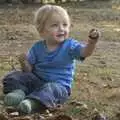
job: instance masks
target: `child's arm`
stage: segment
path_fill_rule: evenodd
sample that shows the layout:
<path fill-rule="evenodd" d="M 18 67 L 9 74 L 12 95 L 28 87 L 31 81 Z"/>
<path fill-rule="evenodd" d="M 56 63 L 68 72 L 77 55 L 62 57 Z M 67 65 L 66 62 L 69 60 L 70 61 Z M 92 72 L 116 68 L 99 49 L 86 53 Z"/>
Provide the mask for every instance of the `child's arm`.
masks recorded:
<path fill-rule="evenodd" d="M 94 49 L 95 49 L 95 46 L 99 38 L 100 34 L 100 32 L 98 30 L 94 29 L 92 29 L 89 33 L 89 34 L 88 38 L 89 36 L 88 41 L 86 47 L 82 49 L 81 53 L 82 57 L 87 57 L 91 55 L 92 54 Z"/>
<path fill-rule="evenodd" d="M 19 55 L 18 60 L 20 64 L 21 68 L 23 72 L 32 72 L 32 65 L 30 65 L 27 59 L 25 54 L 20 54 L 20 57 Z"/>

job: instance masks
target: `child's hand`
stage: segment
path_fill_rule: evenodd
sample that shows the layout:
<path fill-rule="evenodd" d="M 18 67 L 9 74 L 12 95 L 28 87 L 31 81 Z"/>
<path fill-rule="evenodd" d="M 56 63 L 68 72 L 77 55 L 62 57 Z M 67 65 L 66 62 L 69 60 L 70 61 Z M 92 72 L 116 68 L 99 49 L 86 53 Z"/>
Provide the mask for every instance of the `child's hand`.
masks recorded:
<path fill-rule="evenodd" d="M 100 32 L 96 29 L 91 29 L 89 33 L 89 37 L 88 35 L 89 39 L 88 42 L 94 44 L 96 44 L 98 40 L 98 39 L 100 36 Z"/>
<path fill-rule="evenodd" d="M 21 68 L 23 72 L 31 72 L 32 68 L 32 67 L 28 62 L 26 56 L 26 54 L 22 53 L 24 54 L 21 54 L 19 55 L 18 60 L 20 64 Z"/>

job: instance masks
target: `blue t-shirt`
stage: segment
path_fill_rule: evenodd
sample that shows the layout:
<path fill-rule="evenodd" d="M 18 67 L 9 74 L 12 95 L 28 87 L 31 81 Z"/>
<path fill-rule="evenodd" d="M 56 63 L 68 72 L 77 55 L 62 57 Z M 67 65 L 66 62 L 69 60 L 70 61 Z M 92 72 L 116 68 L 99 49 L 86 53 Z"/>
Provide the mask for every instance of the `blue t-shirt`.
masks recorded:
<path fill-rule="evenodd" d="M 57 82 L 67 87 L 71 88 L 71 84 L 73 79 L 75 67 L 75 59 L 83 61 L 85 59 L 82 57 L 80 52 L 83 47 L 85 47 L 85 44 L 80 43 L 72 38 L 69 38 L 64 41 L 65 42 L 60 43 L 59 47 L 58 47 L 53 51 L 52 52 L 48 51 L 47 47 L 46 46 L 45 41 L 39 41 L 33 45 L 31 49 L 28 52 L 28 53 L 27 57 L 30 64 L 33 65 L 33 73 L 44 80 L 48 82 L 51 81 Z"/>

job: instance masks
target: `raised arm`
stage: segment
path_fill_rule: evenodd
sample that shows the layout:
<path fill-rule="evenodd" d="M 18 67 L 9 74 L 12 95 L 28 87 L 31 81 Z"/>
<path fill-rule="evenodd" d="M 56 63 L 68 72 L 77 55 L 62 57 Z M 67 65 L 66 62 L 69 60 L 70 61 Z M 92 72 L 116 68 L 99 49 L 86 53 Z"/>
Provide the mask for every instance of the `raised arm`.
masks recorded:
<path fill-rule="evenodd" d="M 88 39 L 86 47 L 82 49 L 82 52 L 81 50 L 82 57 L 86 57 L 90 56 L 93 52 L 95 48 L 97 42 L 100 36 L 100 32 L 98 30 L 94 29 L 92 29 L 89 33 Z"/>

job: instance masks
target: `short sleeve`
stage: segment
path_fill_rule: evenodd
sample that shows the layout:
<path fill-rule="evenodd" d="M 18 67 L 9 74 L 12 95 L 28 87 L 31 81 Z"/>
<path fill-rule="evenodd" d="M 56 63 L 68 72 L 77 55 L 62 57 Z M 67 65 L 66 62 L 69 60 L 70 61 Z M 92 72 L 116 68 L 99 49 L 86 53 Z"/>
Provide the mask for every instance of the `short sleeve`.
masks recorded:
<path fill-rule="evenodd" d="M 34 47 L 33 47 L 29 49 L 27 54 L 27 58 L 28 62 L 32 65 L 35 64 L 36 60 L 36 59 L 35 55 L 36 57 Z"/>
<path fill-rule="evenodd" d="M 86 46 L 87 45 L 81 42 L 75 41 L 77 40 L 72 40 L 70 46 L 70 54 L 73 60 L 74 59 L 82 61 L 86 58 L 82 56 L 81 52 L 82 48 L 83 50 Z"/>

